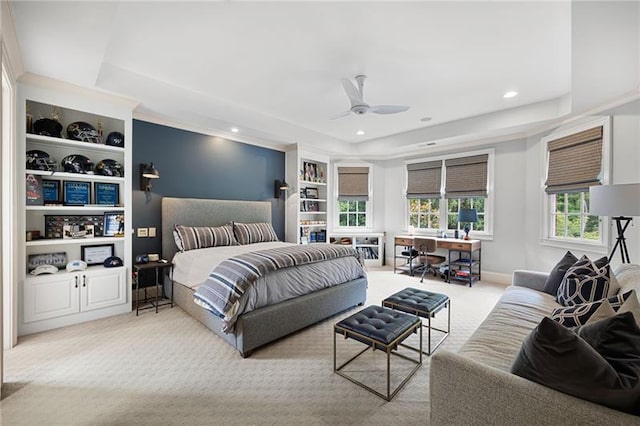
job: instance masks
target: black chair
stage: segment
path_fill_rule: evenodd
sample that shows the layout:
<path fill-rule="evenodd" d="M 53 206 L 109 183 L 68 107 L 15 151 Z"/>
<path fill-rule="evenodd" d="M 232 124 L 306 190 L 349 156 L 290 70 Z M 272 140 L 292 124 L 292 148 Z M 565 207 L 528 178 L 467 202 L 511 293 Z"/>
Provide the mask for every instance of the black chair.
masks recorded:
<path fill-rule="evenodd" d="M 429 272 L 432 272 L 434 276 L 438 276 L 439 272 L 439 265 L 446 261 L 446 257 L 433 254 L 431 254 L 436 252 L 437 242 L 435 239 L 422 239 L 419 247 L 420 259 L 423 264 L 420 282 L 423 282 L 425 274 Z"/>

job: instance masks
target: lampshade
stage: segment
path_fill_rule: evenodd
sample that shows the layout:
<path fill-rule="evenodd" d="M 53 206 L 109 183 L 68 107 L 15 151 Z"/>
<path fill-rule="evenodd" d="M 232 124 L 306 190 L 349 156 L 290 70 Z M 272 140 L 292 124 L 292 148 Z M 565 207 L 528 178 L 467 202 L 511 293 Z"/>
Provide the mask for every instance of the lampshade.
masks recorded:
<path fill-rule="evenodd" d="M 282 191 L 287 191 L 290 189 L 290 185 L 284 181 L 284 179 L 281 181 L 276 179 L 274 182 L 274 197 L 276 198 L 280 198 Z"/>
<path fill-rule="evenodd" d="M 476 209 L 460 209 L 459 212 L 458 218 L 458 222 L 477 222 L 478 220 L 477 213 Z"/>
<path fill-rule="evenodd" d="M 159 172 L 155 167 L 152 161 L 149 165 L 144 165 L 142 173 L 142 176 L 148 179 L 152 179 L 159 178 L 160 176 Z"/>
<path fill-rule="evenodd" d="M 589 190 L 590 200 L 590 204 L 589 213 L 593 215 L 617 217 L 618 216 L 640 216 L 640 183 L 622 184 L 595 186 L 591 186 Z"/>

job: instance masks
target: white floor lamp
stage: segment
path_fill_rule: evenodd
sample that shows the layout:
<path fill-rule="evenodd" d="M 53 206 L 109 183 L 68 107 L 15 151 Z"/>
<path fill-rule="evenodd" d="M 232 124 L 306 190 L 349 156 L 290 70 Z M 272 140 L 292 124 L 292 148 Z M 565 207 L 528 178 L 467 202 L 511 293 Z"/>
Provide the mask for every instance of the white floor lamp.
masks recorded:
<path fill-rule="evenodd" d="M 590 187 L 590 206 L 589 213 L 593 215 L 604 216 L 610 216 L 616 223 L 617 231 L 618 235 L 614 246 L 609 257 L 609 261 L 611 261 L 618 247 L 620 247 L 622 263 L 630 263 L 630 261 L 624 233 L 634 216 L 640 216 L 640 184 L 618 184 L 612 185 L 594 186 Z"/>

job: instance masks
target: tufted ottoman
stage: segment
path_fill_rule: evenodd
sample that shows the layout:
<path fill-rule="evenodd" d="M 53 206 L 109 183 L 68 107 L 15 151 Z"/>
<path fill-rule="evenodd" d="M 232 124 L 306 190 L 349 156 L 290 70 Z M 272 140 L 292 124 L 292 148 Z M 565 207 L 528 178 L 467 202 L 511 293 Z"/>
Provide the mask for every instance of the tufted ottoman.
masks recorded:
<path fill-rule="evenodd" d="M 405 288 L 405 289 L 390 296 L 382 301 L 382 306 L 413 314 L 423 318 L 427 318 L 428 342 L 428 350 L 424 353 L 430 356 L 432 352 L 431 341 L 431 331 L 434 330 L 444 333 L 441 339 L 432 347 L 434 352 L 450 333 L 450 300 L 448 295 L 430 292 L 413 288 Z M 447 308 L 448 315 L 447 330 L 442 330 L 431 326 L 431 318 L 443 308 Z M 408 346 L 410 349 L 417 350 L 416 348 Z"/>
<path fill-rule="evenodd" d="M 422 350 L 418 361 L 396 352 L 400 343 L 413 333 L 420 330 L 420 348 L 422 348 L 422 330 L 420 318 L 383 307 L 375 306 L 370 306 L 334 324 L 334 372 L 386 400 L 390 401 L 408 381 L 422 364 Z M 386 351 L 386 395 L 381 393 L 344 373 L 342 369 L 370 348 Z M 391 354 L 409 360 L 416 365 L 403 381 L 398 385 L 392 393 L 390 387 L 390 362 Z M 342 335 L 346 338 L 354 339 L 368 346 L 337 368 L 337 346 L 336 337 L 337 333 Z"/>

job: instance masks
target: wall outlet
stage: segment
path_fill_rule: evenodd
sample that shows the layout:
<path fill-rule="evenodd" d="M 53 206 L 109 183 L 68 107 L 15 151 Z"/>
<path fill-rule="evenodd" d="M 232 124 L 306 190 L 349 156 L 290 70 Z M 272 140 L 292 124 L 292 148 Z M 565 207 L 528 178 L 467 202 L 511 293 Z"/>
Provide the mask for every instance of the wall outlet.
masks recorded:
<path fill-rule="evenodd" d="M 148 230 L 148 237 L 156 237 L 156 228 L 154 227 L 149 227 Z"/>
<path fill-rule="evenodd" d="M 138 228 L 137 231 L 137 237 L 142 238 L 149 236 L 148 235 L 148 228 Z"/>

